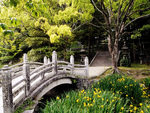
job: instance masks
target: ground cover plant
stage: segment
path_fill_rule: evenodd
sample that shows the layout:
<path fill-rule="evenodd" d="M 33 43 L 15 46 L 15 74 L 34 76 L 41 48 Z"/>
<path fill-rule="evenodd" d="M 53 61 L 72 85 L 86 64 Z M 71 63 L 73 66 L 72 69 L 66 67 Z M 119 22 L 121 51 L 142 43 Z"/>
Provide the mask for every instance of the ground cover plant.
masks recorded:
<path fill-rule="evenodd" d="M 139 82 L 134 79 L 127 76 L 124 76 L 116 74 L 115 75 L 111 75 L 103 78 L 101 79 L 96 83 L 92 85 L 92 87 L 86 90 L 76 91 L 72 91 L 68 93 L 65 94 L 65 97 L 61 98 L 62 97 L 56 97 L 56 99 L 52 99 L 51 102 L 47 102 L 46 106 L 42 111 L 42 112 L 47 113 L 93 113 L 120 113 L 127 113 L 132 112 L 139 113 L 146 113 L 150 112 L 149 94 L 147 92 L 148 87 L 144 87 L 144 84 L 139 84 Z"/>
<path fill-rule="evenodd" d="M 56 100 L 52 100 L 51 102 L 47 102 L 47 103 L 46 107 L 42 110 L 42 112 L 47 113 L 103 113 L 107 112 L 109 113 L 116 112 L 116 113 L 128 111 L 130 110 L 127 107 L 128 100 L 124 101 L 123 98 L 121 98 L 119 94 L 114 94 L 109 91 L 104 91 L 103 93 L 100 89 L 92 88 L 93 89 L 86 90 L 82 90 L 78 92 L 74 91 L 67 93 L 65 98 L 56 97 Z"/>
<path fill-rule="evenodd" d="M 131 67 L 119 67 L 120 72 L 121 72 L 127 75 L 133 76 L 138 79 L 145 77 L 150 76 L 150 65 L 148 65 L 142 64 L 144 65 L 138 64 L 133 64 L 135 63 L 131 64 Z"/>

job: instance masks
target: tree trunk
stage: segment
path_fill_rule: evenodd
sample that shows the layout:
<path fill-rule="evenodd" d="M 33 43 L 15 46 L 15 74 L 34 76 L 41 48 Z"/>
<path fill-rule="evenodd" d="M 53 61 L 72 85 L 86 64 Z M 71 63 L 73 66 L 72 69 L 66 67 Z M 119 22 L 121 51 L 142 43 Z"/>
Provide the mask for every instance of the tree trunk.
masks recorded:
<path fill-rule="evenodd" d="M 113 45 L 113 43 L 111 39 L 112 39 L 110 35 L 109 37 L 108 44 L 108 48 L 111 55 L 112 64 L 113 72 L 114 73 L 119 73 L 118 64 L 119 57 L 118 44 L 118 38 L 115 38 L 115 41 Z"/>
<path fill-rule="evenodd" d="M 111 54 L 112 59 L 112 63 L 113 73 L 120 73 L 118 67 L 118 58 L 119 56 L 118 55 L 119 53 L 115 51 L 114 50 Z"/>

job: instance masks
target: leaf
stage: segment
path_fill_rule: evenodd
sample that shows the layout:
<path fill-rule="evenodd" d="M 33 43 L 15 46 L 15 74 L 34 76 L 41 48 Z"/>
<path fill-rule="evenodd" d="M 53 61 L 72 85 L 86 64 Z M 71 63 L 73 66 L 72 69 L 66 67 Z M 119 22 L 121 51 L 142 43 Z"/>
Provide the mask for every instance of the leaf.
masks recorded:
<path fill-rule="evenodd" d="M 7 25 L 3 23 L 0 23 L 0 27 L 4 30 L 7 29 Z"/>
<path fill-rule="evenodd" d="M 8 35 L 13 36 L 14 32 L 10 30 L 4 30 L 3 33 L 4 36 Z"/>
<path fill-rule="evenodd" d="M 10 5 L 16 7 L 17 5 L 18 3 L 19 5 L 19 1 L 17 0 L 10 0 Z"/>

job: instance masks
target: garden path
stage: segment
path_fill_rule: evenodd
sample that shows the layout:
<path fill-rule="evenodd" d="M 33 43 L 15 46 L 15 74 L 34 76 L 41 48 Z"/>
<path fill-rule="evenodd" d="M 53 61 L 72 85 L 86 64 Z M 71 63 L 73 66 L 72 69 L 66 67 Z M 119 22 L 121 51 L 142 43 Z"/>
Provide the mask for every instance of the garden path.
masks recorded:
<path fill-rule="evenodd" d="M 91 64 L 90 63 L 89 72 L 89 77 L 92 78 L 90 77 L 95 77 L 101 75 L 102 74 L 108 69 L 112 66 L 111 61 L 111 57 L 109 51 L 101 51 L 99 52 L 98 52 L 96 56 L 95 57 L 95 58 Z"/>

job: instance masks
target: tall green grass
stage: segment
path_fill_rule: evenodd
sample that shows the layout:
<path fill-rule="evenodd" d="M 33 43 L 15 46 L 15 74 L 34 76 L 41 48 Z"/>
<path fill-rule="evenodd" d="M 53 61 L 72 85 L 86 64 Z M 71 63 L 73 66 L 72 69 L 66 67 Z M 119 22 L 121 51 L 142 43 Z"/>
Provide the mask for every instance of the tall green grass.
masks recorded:
<path fill-rule="evenodd" d="M 110 75 L 101 79 L 97 84 L 93 85 L 93 87 L 97 87 L 101 89 L 101 90 L 105 90 L 112 91 L 112 92 L 122 94 L 120 95 L 124 98 L 128 98 L 129 99 L 131 103 L 137 104 L 143 102 L 147 99 L 147 98 L 146 94 L 147 95 L 143 86 L 142 84 L 141 86 L 139 82 L 138 82 L 133 78 L 126 76 L 116 74 Z"/>
<path fill-rule="evenodd" d="M 52 99 L 51 102 L 47 102 L 47 103 L 44 109 L 40 109 L 42 113 L 133 113 L 131 112 L 138 113 L 149 113 L 150 111 L 150 102 L 149 102 L 146 90 L 147 89 L 143 84 L 139 84 L 135 79 L 129 77 L 116 74 L 115 75 L 111 75 L 101 79 L 96 83 L 92 85 L 92 87 L 86 90 L 78 91 L 72 91 L 67 93 L 61 97 L 56 97 L 56 99 Z"/>
<path fill-rule="evenodd" d="M 127 107 L 128 100 L 124 101 L 123 98 L 120 97 L 120 94 L 114 94 L 109 91 L 105 91 L 103 92 L 99 89 L 93 89 L 94 88 L 85 91 L 83 90 L 78 92 L 72 91 L 66 94 L 66 97 L 64 98 L 57 97 L 56 100 L 52 100 L 51 102 L 47 102 L 47 103 L 46 107 L 41 111 L 44 113 L 108 113 L 106 112 L 111 113 L 128 112 L 129 110 Z"/>
<path fill-rule="evenodd" d="M 146 78 L 145 77 L 144 82 L 145 86 L 149 89 L 150 89 L 150 77 Z"/>

